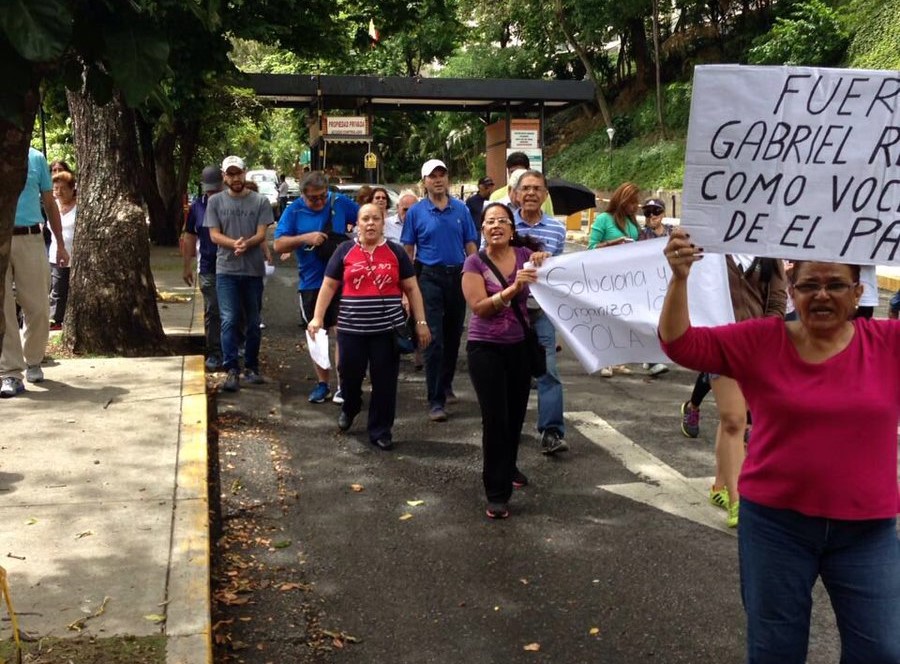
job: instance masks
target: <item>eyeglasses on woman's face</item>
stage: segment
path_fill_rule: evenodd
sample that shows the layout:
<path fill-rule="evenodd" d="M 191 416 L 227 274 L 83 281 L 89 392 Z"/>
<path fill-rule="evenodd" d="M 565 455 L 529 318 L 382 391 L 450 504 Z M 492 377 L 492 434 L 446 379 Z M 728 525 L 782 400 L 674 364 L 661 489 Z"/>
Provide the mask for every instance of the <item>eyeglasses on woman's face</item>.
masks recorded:
<path fill-rule="evenodd" d="M 816 295 L 823 290 L 829 295 L 834 296 L 840 296 L 845 294 L 852 288 L 858 285 L 857 283 L 851 283 L 840 281 L 833 281 L 823 284 L 816 282 L 804 282 L 793 285 L 794 292 L 805 296 Z"/>
<path fill-rule="evenodd" d="M 484 227 L 488 226 L 503 225 L 512 225 L 512 220 L 505 215 L 499 215 L 497 216 L 484 217 L 482 225 Z"/>

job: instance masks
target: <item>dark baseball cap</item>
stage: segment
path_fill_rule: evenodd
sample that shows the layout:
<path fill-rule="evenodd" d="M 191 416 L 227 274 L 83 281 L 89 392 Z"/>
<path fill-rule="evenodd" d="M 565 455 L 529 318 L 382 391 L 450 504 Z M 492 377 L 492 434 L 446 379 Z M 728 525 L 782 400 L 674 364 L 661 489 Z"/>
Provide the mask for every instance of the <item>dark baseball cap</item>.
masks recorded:
<path fill-rule="evenodd" d="M 223 184 L 222 171 L 216 166 L 208 166 L 203 169 L 201 177 L 201 185 L 203 192 L 207 192 L 221 189 Z"/>
<path fill-rule="evenodd" d="M 489 177 L 484 177 L 479 180 L 477 184 L 480 186 L 485 186 L 494 185 L 494 182 L 492 178 L 488 176 Z"/>
<path fill-rule="evenodd" d="M 652 209 L 658 209 L 662 212 L 665 212 L 665 205 L 660 199 L 656 198 L 650 198 L 645 201 L 641 206 L 643 210 Z"/>

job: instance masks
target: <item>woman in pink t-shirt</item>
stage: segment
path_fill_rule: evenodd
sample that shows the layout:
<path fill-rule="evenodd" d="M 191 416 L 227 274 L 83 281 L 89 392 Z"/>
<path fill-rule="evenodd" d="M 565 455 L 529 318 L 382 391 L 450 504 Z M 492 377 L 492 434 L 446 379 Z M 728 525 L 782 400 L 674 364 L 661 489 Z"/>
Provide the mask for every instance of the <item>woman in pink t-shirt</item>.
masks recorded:
<path fill-rule="evenodd" d="M 687 281 L 692 263 L 704 256 L 681 228 L 673 233 L 665 251 L 673 273 L 658 327 L 664 350 L 674 361 L 693 369 L 728 375 L 738 382 L 754 416 L 753 440 L 739 477 L 739 548 L 742 597 L 748 621 L 748 663 L 802 664 L 807 659 L 812 587 L 819 576 L 829 593 L 842 642 L 841 664 L 900 663 L 900 545 L 895 524 L 900 500 L 897 481 L 897 426 L 900 415 L 900 321 L 852 319 L 862 292 L 857 265 L 797 260 L 790 277 L 790 289 L 799 320 L 786 322 L 773 316 L 712 328 L 691 328 L 687 299 Z"/>
<path fill-rule="evenodd" d="M 536 250 L 541 247 L 534 238 L 517 235 L 512 211 L 503 203 L 490 203 L 482 212 L 481 227 L 485 242 L 485 251 L 468 256 L 463 267 L 462 288 L 466 301 L 473 313 L 468 327 L 467 354 L 470 377 L 477 396 L 482 416 L 483 480 L 488 503 L 486 513 L 489 518 L 506 518 L 509 514 L 507 506 L 513 487 L 524 487 L 529 481 L 517 468 L 517 452 L 531 385 L 530 369 L 522 321 L 528 321 L 526 305 L 529 284 L 536 281 L 535 269 L 524 265 L 530 261 L 536 268 L 551 254 Z M 495 274 L 488 262 L 493 264 L 502 276 L 504 284 Z"/>

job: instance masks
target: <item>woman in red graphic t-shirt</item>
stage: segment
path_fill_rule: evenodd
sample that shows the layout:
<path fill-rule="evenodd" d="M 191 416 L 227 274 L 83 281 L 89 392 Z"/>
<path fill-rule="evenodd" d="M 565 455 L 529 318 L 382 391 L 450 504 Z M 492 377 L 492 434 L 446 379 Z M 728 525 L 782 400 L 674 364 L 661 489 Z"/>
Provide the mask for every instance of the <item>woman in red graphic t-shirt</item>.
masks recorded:
<path fill-rule="evenodd" d="M 422 348 L 431 342 L 430 332 L 425 319 L 424 306 L 412 263 L 401 246 L 384 238 L 384 212 L 378 205 L 369 203 L 362 206 L 358 212 L 357 237 L 340 245 L 328 262 L 322 287 L 317 298 L 314 315 L 306 330 L 312 338 L 321 329 L 326 310 L 337 292 L 341 291 L 337 325 L 338 334 L 340 386 L 344 399 L 338 419 L 338 426 L 341 431 L 348 432 L 362 406 L 362 383 L 367 371 L 371 377 L 372 391 L 368 414 L 367 430 L 370 443 L 383 450 L 393 448 L 392 428 L 395 416 L 399 361 L 395 328 L 406 326 L 406 313 L 402 304 L 402 295 L 407 296 L 413 317 L 418 342 Z"/>

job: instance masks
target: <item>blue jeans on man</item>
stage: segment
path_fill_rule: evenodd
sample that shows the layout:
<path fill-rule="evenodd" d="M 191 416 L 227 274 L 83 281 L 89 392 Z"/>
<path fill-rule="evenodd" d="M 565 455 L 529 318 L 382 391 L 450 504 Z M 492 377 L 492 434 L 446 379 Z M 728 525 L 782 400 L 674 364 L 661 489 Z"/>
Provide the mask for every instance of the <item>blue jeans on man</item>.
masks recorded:
<path fill-rule="evenodd" d="M 427 396 L 430 409 L 445 408 L 447 390 L 451 388 L 457 363 L 460 343 L 465 320 L 466 305 L 461 286 L 461 266 L 424 266 L 420 269 L 419 284 L 424 303 L 426 319 L 433 340 L 425 350 L 425 361 Z"/>
<path fill-rule="evenodd" d="M 259 368 L 259 352 L 261 340 L 260 323 L 260 307 L 263 291 L 263 278 L 254 276 L 221 274 L 216 274 L 216 289 L 221 319 L 221 337 L 223 357 L 223 368 L 227 371 L 240 369 L 239 362 L 239 349 L 243 315 L 245 340 L 244 351 L 245 368 L 258 372 Z"/>
<path fill-rule="evenodd" d="M 791 510 L 766 507 L 741 497 L 739 520 L 739 552 L 742 598 L 747 616 L 748 664 L 803 664 L 807 658 L 813 585 L 820 576 L 830 597 L 841 639 L 841 664 L 884 664 L 900 662 L 900 549 L 895 518 L 853 521 L 807 516 Z"/>
<path fill-rule="evenodd" d="M 538 416 L 537 425 L 538 431 L 542 433 L 548 430 L 555 430 L 561 439 L 565 436 L 563 389 L 557 366 L 556 338 L 555 329 L 549 317 L 539 310 L 530 310 L 530 319 L 539 341 L 544 348 L 546 353 L 547 373 L 537 379 L 538 405 Z"/>

